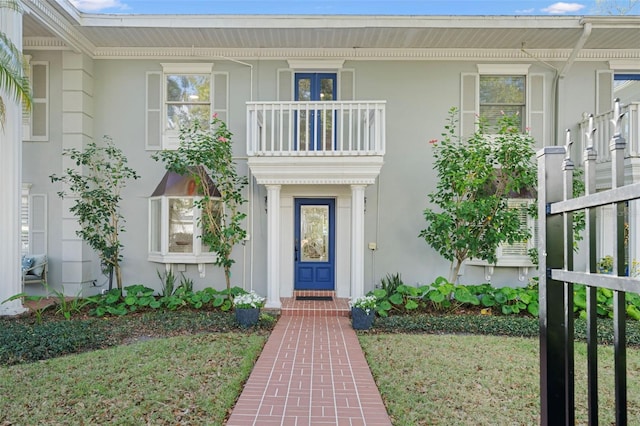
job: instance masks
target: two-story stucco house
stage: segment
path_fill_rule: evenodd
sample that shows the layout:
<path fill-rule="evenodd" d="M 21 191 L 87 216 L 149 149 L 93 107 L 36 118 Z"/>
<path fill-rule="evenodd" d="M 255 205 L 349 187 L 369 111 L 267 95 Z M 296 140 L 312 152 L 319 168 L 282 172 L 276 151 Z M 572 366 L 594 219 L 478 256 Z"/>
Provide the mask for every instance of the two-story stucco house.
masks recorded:
<path fill-rule="evenodd" d="M 619 96 L 630 120 L 624 128 L 629 141 L 627 178 L 638 181 L 640 78 L 640 17 L 444 16 L 314 16 L 104 15 L 80 13 L 67 0 L 24 0 L 24 13 L 0 9 L 1 27 L 25 53 L 33 89 L 34 107 L 29 115 L 8 100 L 6 129 L 0 133 L 0 299 L 22 292 L 20 261 L 22 253 L 46 253 L 49 285 L 70 295 L 99 293 L 105 280 L 95 254 L 76 236 L 77 222 L 69 211 L 72 201 L 55 195 L 62 187 L 48 178 L 73 165 L 61 152 L 110 136 L 142 177 L 125 188 L 122 205 L 127 231 L 124 235 L 123 283 L 160 287 L 158 273 L 170 269 L 194 280 L 196 288 L 225 286 L 222 272 L 211 264 L 214 255 L 201 247 L 188 192 L 163 191 L 164 166 L 150 157 L 159 150 L 176 148 L 179 122 L 186 116 L 219 114 L 233 133 L 234 152 L 240 173 L 248 177 L 245 203 L 247 240 L 234 250 L 233 284 L 265 294 L 268 306 L 276 307 L 296 289 L 329 289 L 341 297 L 359 296 L 372 289 L 386 274 L 400 272 L 406 284 L 425 284 L 448 274 L 449 264 L 417 236 L 425 226 L 423 211 L 437 182 L 429 140 L 440 137 L 450 106 L 459 108 L 459 129 L 464 135 L 473 132 L 478 114 L 489 115 L 501 110 L 520 113 L 522 130 L 531 132 L 539 147 L 565 143 L 565 129 L 573 130 L 573 150 L 579 165 L 585 114 L 605 114 L 612 109 L 612 99 Z M 497 265 L 469 261 L 459 282 L 522 285 L 537 273 L 525 252 L 531 242 L 502 247 Z M 605 115 L 595 117 L 599 136 L 609 132 Z M 19 301 L 1 306 L 3 313 L 20 311 Z M 606 136 L 597 148 L 606 162 Z M 630 224 L 639 220 L 634 206 L 629 207 Z M 26 292 L 41 293 L 39 286 L 27 286 Z M 607 232 L 601 232 L 602 247 L 606 247 Z M 503 98 L 504 86 L 514 95 Z M 639 250 L 631 243 L 630 258 Z"/>

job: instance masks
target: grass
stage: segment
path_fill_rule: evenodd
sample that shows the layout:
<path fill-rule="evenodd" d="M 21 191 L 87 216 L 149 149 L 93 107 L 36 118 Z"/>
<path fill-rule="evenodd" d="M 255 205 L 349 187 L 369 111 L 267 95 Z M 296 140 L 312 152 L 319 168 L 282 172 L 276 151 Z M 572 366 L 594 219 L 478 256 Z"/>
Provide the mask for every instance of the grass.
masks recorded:
<path fill-rule="evenodd" d="M 221 424 L 234 404 L 266 340 L 265 335 L 232 333 L 216 334 L 211 333 L 147 340 L 127 345 L 32 363 L 0 368 L 0 424 L 167 424 Z"/>
<path fill-rule="evenodd" d="M 0 320 L 0 424 L 191 424 L 222 424 L 233 406 L 274 324 L 273 318 L 264 314 L 258 326 L 247 331 L 238 327 L 231 313 L 184 310 L 171 312 L 155 311 L 103 319 L 80 317 L 67 321 L 48 315 L 39 324 L 34 317 Z M 535 318 L 468 315 L 404 315 L 377 319 L 374 332 L 360 333 L 359 338 L 394 425 L 534 425 L 539 423 L 539 387 L 538 324 Z M 627 351 L 629 424 L 640 424 L 640 326 L 636 321 L 626 324 L 630 346 Z M 614 412 L 612 349 L 602 345 L 599 362 L 601 424 L 612 424 Z M 584 343 L 576 343 L 576 399 L 578 424 L 586 424 L 586 351 Z M 600 342 L 609 342 L 612 332 L 609 320 L 598 324 Z M 576 321 L 576 337 L 584 338 L 584 321 Z"/>
<path fill-rule="evenodd" d="M 360 334 L 359 340 L 394 425 L 539 425 L 539 348 L 538 339 L 494 336 L 415 334 L 386 334 Z M 601 346 L 599 350 L 599 370 L 600 424 L 614 424 L 613 367 L 611 347 Z M 640 349 L 630 347 L 627 352 L 629 424 L 640 424 Z M 586 346 L 582 343 L 576 343 L 576 424 L 586 424 Z"/>

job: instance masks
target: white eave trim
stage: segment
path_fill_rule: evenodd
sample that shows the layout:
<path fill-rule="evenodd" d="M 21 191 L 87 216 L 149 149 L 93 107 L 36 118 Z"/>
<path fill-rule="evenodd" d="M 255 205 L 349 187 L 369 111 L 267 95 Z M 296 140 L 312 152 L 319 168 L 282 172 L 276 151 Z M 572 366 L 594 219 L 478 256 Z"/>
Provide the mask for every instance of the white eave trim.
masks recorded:
<path fill-rule="evenodd" d="M 640 58 L 635 60 L 615 60 L 609 61 L 609 69 L 616 71 L 636 71 L 640 70 Z"/>
<path fill-rule="evenodd" d="M 530 67 L 530 64 L 478 64 L 477 66 L 479 74 L 488 75 L 526 75 Z"/>
<path fill-rule="evenodd" d="M 213 67 L 213 63 L 197 63 L 161 63 L 162 68 L 164 73 L 169 74 L 211 74 Z"/>
<path fill-rule="evenodd" d="M 345 61 L 344 59 L 324 60 L 326 59 L 288 59 L 289 68 L 296 70 L 335 70 L 342 69 Z"/>

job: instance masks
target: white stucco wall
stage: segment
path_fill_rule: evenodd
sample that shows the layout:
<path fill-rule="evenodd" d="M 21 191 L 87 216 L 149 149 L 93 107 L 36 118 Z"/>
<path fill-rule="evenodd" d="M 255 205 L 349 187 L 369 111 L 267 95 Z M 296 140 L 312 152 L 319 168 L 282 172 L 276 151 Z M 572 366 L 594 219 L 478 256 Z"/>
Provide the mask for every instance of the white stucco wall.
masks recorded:
<path fill-rule="evenodd" d="M 386 100 L 387 149 L 382 170 L 376 184 L 366 188 L 365 249 L 370 241 L 377 244 L 377 251 L 365 251 L 365 291 L 371 290 L 386 274 L 399 272 L 407 284 L 428 284 L 440 275 L 448 276 L 449 264 L 417 236 L 425 224 L 422 213 L 427 204 L 427 194 L 435 188 L 437 177 L 433 169 L 430 139 L 440 138 L 449 108 L 460 104 L 460 73 L 478 71 L 474 61 L 346 61 L 343 67 L 355 69 L 356 100 Z M 125 285 L 142 284 L 159 289 L 161 285 L 156 273 L 164 268 L 147 260 L 148 198 L 165 172 L 163 165 L 149 158 L 153 152 L 145 151 L 145 72 L 161 71 L 164 60 L 95 60 L 93 65 L 94 101 L 93 138 L 97 141 L 107 134 L 122 148 L 130 163 L 141 175 L 141 179 L 131 182 L 123 194 L 122 212 L 126 219 L 127 232 L 121 237 L 124 247 L 123 277 Z M 24 143 L 24 180 L 34 184 L 33 191 L 47 193 L 49 197 L 49 253 L 52 261 L 50 281 L 55 285 L 61 284 L 60 258 L 61 254 L 61 203 L 55 193 L 58 188 L 50 183 L 48 175 L 62 171 L 60 134 L 61 53 L 57 52 L 30 52 L 35 60 L 48 60 L 50 64 L 51 99 L 51 137 L 48 143 Z M 234 147 L 241 173 L 247 174 L 246 159 L 246 101 L 252 99 L 249 88 L 253 87 L 253 100 L 276 100 L 277 69 L 288 67 L 285 60 L 246 61 L 253 67 L 214 58 L 214 71 L 229 71 L 229 128 L 234 134 Z M 233 284 L 266 293 L 266 246 L 267 232 L 265 188 L 252 181 L 246 193 L 250 201 L 246 206 L 249 241 L 234 251 Z M 587 63 L 577 62 L 562 82 L 560 128 L 574 128 L 582 113 L 593 109 L 595 102 L 595 70 L 607 67 L 605 63 Z M 192 278 L 197 288 L 225 286 L 221 270 L 209 265 L 206 269 L 206 277 L 201 279 L 194 264 L 186 267 L 185 276 Z M 547 109 L 547 133 L 551 135 L 551 113 L 553 106 L 553 70 L 532 61 L 530 71 L 545 75 L 545 105 Z M 497 285 L 519 285 L 516 269 L 496 269 L 491 281 Z M 467 266 L 460 282 L 469 283 L 485 282 L 484 268 Z M 98 265 L 93 258 L 96 279 L 101 283 L 105 278 L 98 276 Z"/>

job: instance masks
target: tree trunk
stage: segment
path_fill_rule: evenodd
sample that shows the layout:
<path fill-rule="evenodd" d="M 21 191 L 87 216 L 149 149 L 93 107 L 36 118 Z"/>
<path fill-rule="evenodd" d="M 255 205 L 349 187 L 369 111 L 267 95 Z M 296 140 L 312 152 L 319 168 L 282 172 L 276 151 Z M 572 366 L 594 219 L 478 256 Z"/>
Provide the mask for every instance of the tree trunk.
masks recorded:
<path fill-rule="evenodd" d="M 455 260 L 457 261 L 451 263 L 449 282 L 455 284 L 457 284 L 458 276 L 460 270 L 464 261 Z"/>
<path fill-rule="evenodd" d="M 115 264 L 113 269 L 115 269 L 116 279 L 117 286 L 121 291 L 122 289 L 122 277 L 121 268 L 119 264 Z"/>

